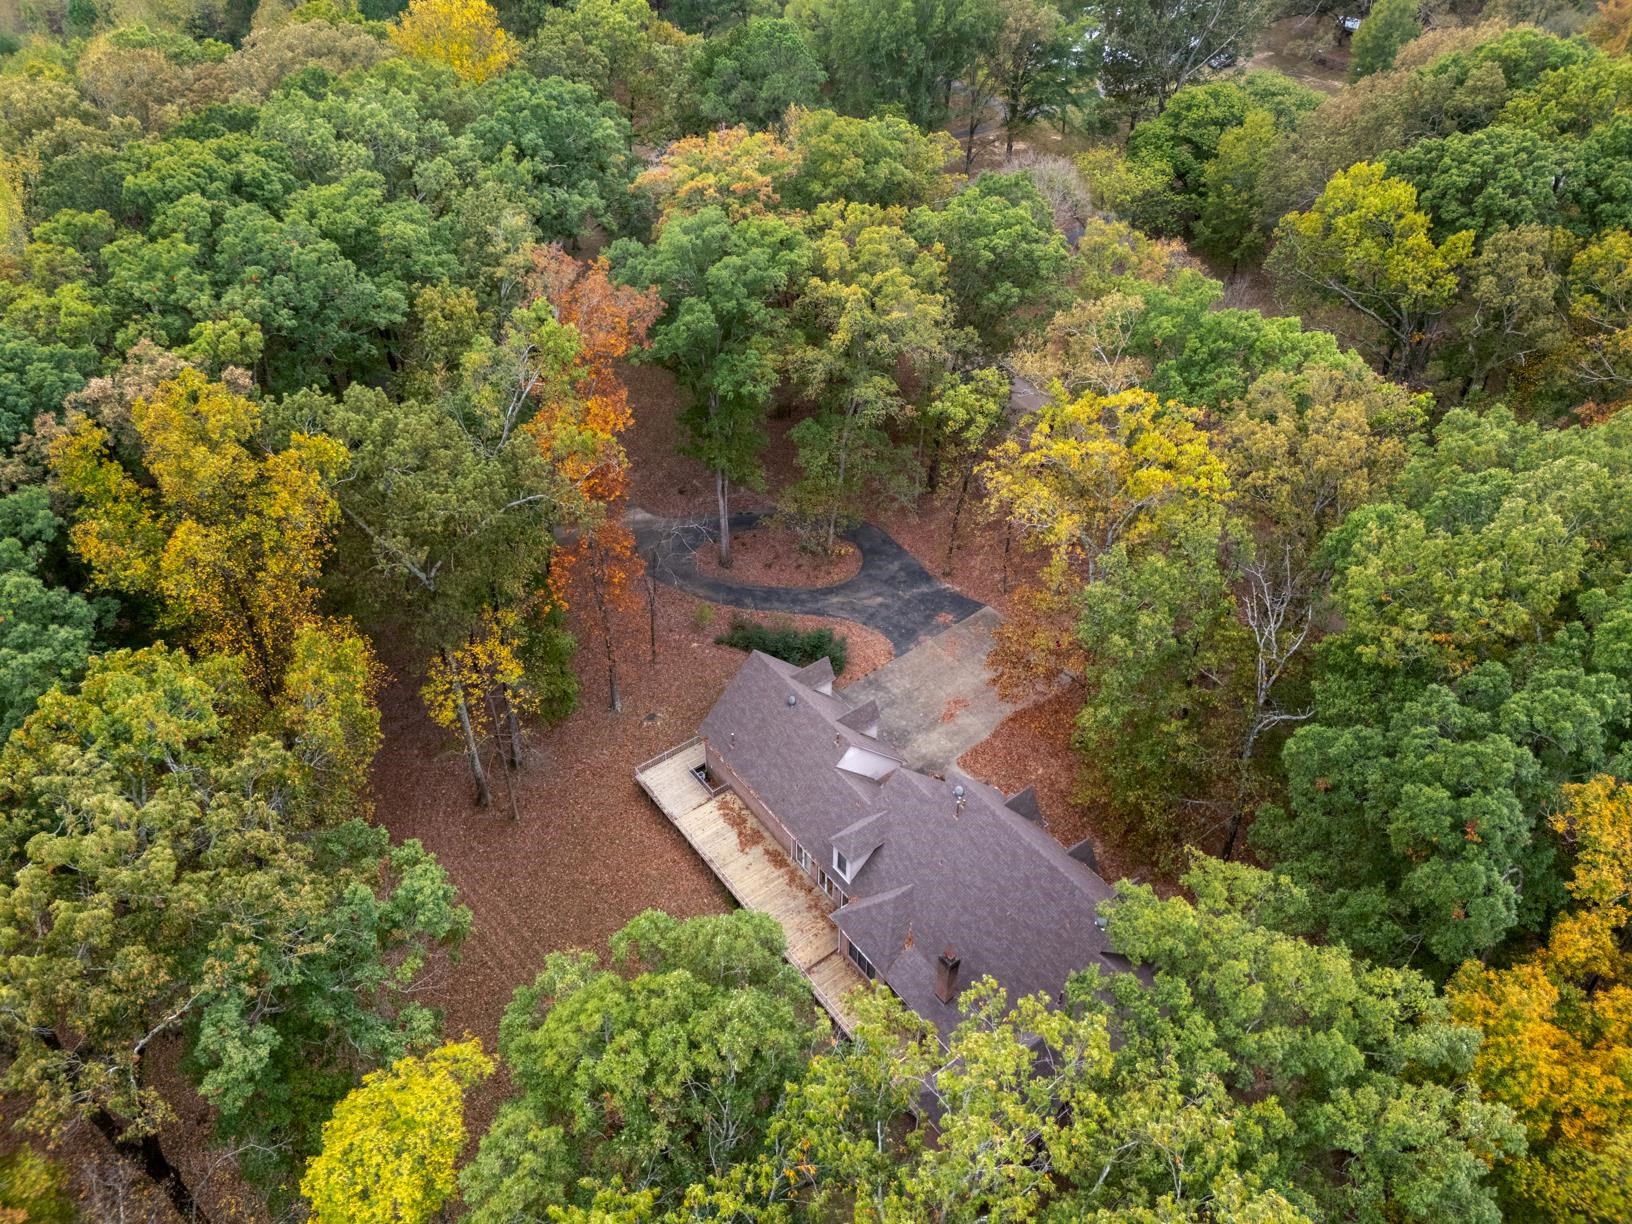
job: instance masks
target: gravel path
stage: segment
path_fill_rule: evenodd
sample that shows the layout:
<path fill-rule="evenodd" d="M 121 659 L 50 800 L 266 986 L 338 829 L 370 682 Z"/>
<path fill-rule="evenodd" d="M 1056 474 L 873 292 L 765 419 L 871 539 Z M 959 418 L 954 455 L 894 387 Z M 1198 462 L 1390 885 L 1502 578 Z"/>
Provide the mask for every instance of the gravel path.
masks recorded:
<path fill-rule="evenodd" d="M 833 586 L 813 588 L 768 587 L 735 583 L 698 572 L 694 553 L 712 542 L 716 532 L 710 524 L 695 519 L 665 519 L 634 509 L 627 520 L 642 553 L 649 558 L 659 581 L 690 594 L 719 604 L 750 610 L 836 617 L 858 622 L 883 633 L 899 656 L 916 644 L 986 607 L 935 578 L 887 533 L 866 522 L 844 534 L 862 553 L 862 568 L 853 578 Z M 761 514 L 746 512 L 731 516 L 732 531 L 747 530 L 759 522 Z"/>

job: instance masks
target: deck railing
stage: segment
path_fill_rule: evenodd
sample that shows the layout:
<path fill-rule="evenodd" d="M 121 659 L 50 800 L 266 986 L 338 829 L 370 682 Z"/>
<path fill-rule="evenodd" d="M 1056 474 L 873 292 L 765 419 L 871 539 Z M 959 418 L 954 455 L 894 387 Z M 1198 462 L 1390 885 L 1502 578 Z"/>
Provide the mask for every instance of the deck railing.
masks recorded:
<path fill-rule="evenodd" d="M 637 766 L 634 771 L 637 776 L 662 763 L 680 754 L 693 748 L 700 743 L 703 738 L 699 735 L 695 735 L 689 739 L 659 754 Z"/>

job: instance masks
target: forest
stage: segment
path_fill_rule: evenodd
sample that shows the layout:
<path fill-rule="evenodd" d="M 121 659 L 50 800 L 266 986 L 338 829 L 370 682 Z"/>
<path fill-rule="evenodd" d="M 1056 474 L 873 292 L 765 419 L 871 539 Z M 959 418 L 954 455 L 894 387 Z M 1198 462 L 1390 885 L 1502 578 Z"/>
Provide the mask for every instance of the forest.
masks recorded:
<path fill-rule="evenodd" d="M 0 1222 L 636 1223 L 648 1221 L 1607 1222 L 1632 1220 L 1632 410 L 1632 1 L 1550 0 L 10 0 L 6 0 L 0 12 Z M 844 619 L 754 623 L 668 587 L 637 518 L 646 511 L 699 523 L 698 571 L 819 587 L 873 522 L 945 583 L 1004 613 L 987 666 L 1015 715 L 997 734 L 1017 769 L 1056 777 L 1049 818 L 1095 841 L 1116 891 L 1100 920 L 1137 972 L 1077 975 L 1053 999 L 971 981 L 950 1040 L 881 986 L 857 992 L 853 1035 L 836 1033 L 766 915 L 733 907 L 629 781 L 632 764 L 690 733 L 741 657 L 731 640 L 864 674 L 890 646 Z"/>

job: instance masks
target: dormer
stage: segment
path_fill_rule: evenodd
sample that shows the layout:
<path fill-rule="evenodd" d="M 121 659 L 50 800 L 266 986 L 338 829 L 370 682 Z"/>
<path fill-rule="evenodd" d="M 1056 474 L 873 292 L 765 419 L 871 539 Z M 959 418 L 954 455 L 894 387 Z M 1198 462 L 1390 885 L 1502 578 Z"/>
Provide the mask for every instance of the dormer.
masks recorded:
<path fill-rule="evenodd" d="M 834 834 L 831 840 L 834 858 L 834 869 L 846 883 L 851 883 L 872 854 L 884 843 L 887 809 L 866 816 Z"/>
<path fill-rule="evenodd" d="M 880 728 L 880 713 L 877 700 L 869 700 L 852 709 L 837 719 L 838 724 L 873 739 L 879 738 Z"/>
<path fill-rule="evenodd" d="M 792 674 L 789 679 L 812 690 L 829 696 L 833 694 L 835 676 L 830 659 L 824 657 Z"/>
<path fill-rule="evenodd" d="M 1009 798 L 1006 802 L 1005 806 L 1030 822 L 1039 826 L 1046 827 L 1046 825 L 1034 787 L 1028 787 Z"/>

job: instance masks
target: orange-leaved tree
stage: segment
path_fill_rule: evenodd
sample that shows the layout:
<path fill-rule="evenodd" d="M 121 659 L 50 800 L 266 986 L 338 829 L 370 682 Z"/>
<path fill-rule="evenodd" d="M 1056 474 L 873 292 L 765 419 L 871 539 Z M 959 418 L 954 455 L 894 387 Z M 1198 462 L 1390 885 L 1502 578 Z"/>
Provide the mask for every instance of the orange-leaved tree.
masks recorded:
<path fill-rule="evenodd" d="M 621 710 L 615 639 L 617 615 L 636 606 L 635 578 L 640 565 L 631 534 L 623 521 L 628 489 L 628 458 L 621 439 L 633 421 L 628 392 L 616 365 L 641 344 L 663 308 L 657 293 L 619 285 L 611 279 L 604 259 L 586 265 L 553 246 L 535 255 L 534 292 L 552 305 L 556 318 L 576 332 L 578 348 L 565 389 L 554 385 L 529 427 L 564 486 L 560 520 L 571 541 L 552 557 L 550 589 L 561 608 L 586 601 L 594 615 L 590 628 L 604 646 L 611 709 Z"/>
<path fill-rule="evenodd" d="M 1632 786 L 1607 775 L 1564 789 L 1568 807 L 1551 819 L 1552 828 L 1575 853 L 1570 905 L 1554 919 L 1546 945 L 1506 969 L 1469 962 L 1450 980 L 1447 995 L 1454 1018 L 1483 1032 L 1474 1070 L 1483 1095 L 1512 1107 L 1528 1133 L 1528 1152 L 1498 1168 L 1516 1213 L 1532 1219 L 1632 1220 L 1632 1020 Z"/>

